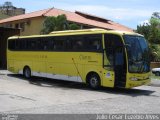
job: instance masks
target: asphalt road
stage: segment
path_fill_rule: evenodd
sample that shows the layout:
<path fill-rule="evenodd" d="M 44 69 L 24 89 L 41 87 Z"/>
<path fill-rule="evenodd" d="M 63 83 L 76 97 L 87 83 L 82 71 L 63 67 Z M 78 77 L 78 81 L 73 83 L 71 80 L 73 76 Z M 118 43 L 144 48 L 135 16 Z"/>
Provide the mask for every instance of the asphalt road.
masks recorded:
<path fill-rule="evenodd" d="M 92 90 L 87 87 L 83 84 L 78 83 L 61 81 L 50 79 L 45 79 L 41 78 L 33 77 L 31 81 L 26 80 L 21 76 L 12 74 L 6 71 L 0 71 L 0 113 L 52 113 L 56 114 L 57 113 L 80 113 L 85 114 L 92 113 L 90 114 L 101 113 L 108 113 L 112 114 L 125 113 L 129 114 L 130 113 L 135 113 L 139 114 L 142 113 L 151 114 L 160 113 L 160 81 L 156 80 L 153 80 L 150 86 L 143 86 L 128 90 L 124 89 L 102 88 L 99 90 Z"/>

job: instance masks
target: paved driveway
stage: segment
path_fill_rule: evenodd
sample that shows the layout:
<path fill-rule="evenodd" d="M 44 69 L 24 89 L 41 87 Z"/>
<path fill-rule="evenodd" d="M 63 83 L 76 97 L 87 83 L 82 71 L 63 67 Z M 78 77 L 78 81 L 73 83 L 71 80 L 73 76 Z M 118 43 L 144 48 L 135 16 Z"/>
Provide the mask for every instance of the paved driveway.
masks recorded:
<path fill-rule="evenodd" d="M 0 112 L 11 113 L 115 113 L 113 114 L 122 113 L 160 113 L 160 82 L 153 80 L 151 86 L 143 86 L 128 90 L 123 89 L 103 88 L 97 91 L 91 90 L 83 84 L 71 82 L 60 81 L 56 80 L 33 77 L 30 82 L 19 75 L 15 75 L 10 73 L 6 71 L 0 71 Z"/>

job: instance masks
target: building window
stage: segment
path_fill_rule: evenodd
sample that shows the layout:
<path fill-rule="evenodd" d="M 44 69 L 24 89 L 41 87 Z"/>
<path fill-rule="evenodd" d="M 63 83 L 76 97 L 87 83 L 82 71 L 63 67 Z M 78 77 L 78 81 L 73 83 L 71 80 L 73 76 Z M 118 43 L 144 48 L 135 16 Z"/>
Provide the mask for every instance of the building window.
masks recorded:
<path fill-rule="evenodd" d="M 17 28 L 19 28 L 19 24 L 17 24 L 19 23 L 15 24 L 15 28 L 19 29 Z"/>

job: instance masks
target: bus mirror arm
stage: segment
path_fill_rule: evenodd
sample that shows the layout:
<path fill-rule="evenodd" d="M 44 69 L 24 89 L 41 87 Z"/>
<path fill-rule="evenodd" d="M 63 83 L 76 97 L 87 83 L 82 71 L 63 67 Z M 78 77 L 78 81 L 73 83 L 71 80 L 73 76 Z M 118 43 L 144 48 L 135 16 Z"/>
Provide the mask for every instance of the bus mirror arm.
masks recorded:
<path fill-rule="evenodd" d="M 127 48 L 131 48 L 131 47 L 129 44 L 125 44 L 124 47 Z"/>
<path fill-rule="evenodd" d="M 105 53 L 106 49 L 101 50 Z"/>

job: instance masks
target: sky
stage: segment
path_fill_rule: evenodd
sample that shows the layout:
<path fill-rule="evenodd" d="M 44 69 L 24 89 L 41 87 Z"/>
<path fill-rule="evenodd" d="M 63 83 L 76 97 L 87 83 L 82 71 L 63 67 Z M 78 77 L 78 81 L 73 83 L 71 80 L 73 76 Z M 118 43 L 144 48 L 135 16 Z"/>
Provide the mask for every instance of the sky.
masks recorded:
<path fill-rule="evenodd" d="M 137 29 L 137 25 L 141 24 L 145 21 L 148 21 L 150 18 L 153 12 L 160 12 L 160 0 L 10 0 L 14 6 L 22 8 L 25 8 L 27 13 L 53 7 L 56 8 L 74 12 L 75 11 L 79 11 L 87 13 L 105 18 L 124 25 L 133 29 Z M 8 0 L 0 0 L 0 5 L 1 5 L 6 1 L 10 1 Z"/>

